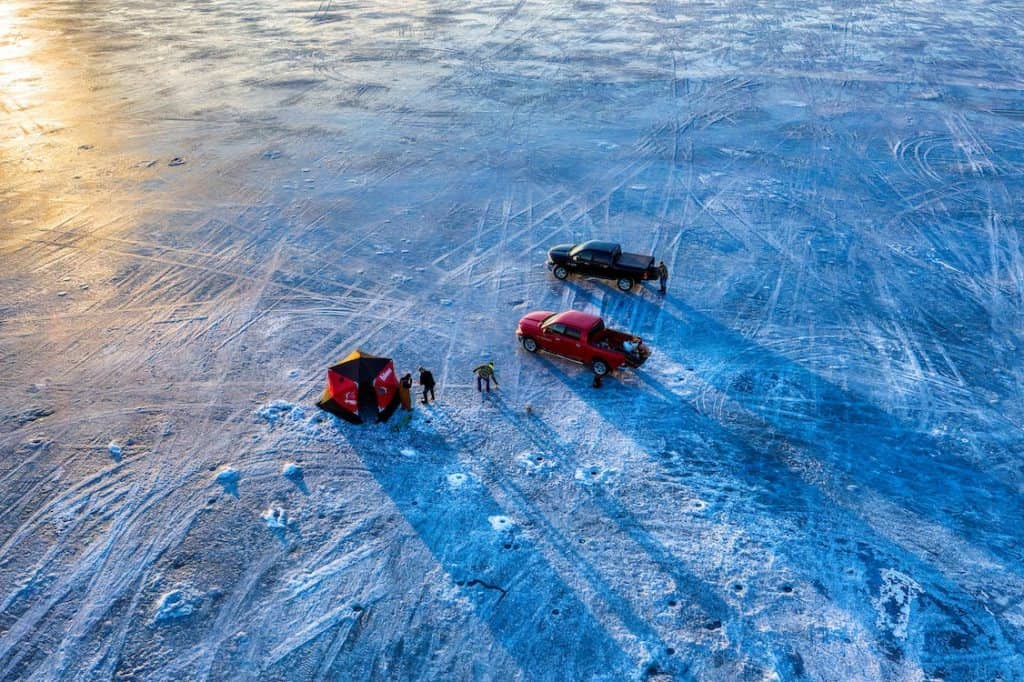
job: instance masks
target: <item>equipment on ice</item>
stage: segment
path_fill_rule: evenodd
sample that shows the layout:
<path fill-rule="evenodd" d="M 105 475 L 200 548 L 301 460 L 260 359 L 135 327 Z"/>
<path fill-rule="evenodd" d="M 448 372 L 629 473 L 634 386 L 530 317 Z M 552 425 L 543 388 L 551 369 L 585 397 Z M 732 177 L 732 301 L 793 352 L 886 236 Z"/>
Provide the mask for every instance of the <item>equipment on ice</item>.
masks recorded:
<path fill-rule="evenodd" d="M 378 422 L 384 422 L 391 416 L 399 402 L 399 381 L 391 359 L 372 355 L 356 350 L 327 370 L 327 385 L 316 406 L 353 423 L 363 423 L 365 419 L 375 416 Z"/>

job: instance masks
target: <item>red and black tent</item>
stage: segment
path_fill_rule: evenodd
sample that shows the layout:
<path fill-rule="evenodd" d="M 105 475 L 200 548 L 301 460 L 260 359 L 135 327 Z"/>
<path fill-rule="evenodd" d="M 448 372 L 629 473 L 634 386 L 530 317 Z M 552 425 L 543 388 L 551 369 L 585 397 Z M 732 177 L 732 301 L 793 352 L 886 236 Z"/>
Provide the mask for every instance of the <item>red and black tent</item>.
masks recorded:
<path fill-rule="evenodd" d="M 372 355 L 356 350 L 327 370 L 327 385 L 317 405 L 321 408 L 354 423 L 363 423 L 365 418 L 375 414 L 377 421 L 383 422 L 389 418 L 397 406 L 399 381 L 391 359 Z"/>

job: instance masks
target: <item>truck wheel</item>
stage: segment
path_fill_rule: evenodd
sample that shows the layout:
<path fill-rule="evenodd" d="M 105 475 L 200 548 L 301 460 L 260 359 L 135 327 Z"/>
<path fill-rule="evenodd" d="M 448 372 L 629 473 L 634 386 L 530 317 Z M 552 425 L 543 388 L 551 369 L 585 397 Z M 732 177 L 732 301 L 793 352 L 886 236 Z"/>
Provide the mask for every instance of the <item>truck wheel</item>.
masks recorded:
<path fill-rule="evenodd" d="M 617 287 L 622 291 L 628 291 L 632 289 L 634 285 L 634 280 L 630 278 L 619 278 L 617 281 Z"/>
<path fill-rule="evenodd" d="M 608 373 L 609 369 L 607 365 L 604 361 L 600 360 L 594 360 L 592 364 L 592 369 L 595 374 L 600 376 L 604 376 Z"/>
<path fill-rule="evenodd" d="M 523 337 L 521 344 L 522 343 L 523 348 L 529 352 L 533 353 L 537 352 L 538 348 L 537 342 L 533 338 L 527 337 Z"/>
<path fill-rule="evenodd" d="M 553 269 L 553 273 L 556 278 L 560 280 L 565 280 L 568 276 L 569 272 L 564 266 L 558 265 Z"/>

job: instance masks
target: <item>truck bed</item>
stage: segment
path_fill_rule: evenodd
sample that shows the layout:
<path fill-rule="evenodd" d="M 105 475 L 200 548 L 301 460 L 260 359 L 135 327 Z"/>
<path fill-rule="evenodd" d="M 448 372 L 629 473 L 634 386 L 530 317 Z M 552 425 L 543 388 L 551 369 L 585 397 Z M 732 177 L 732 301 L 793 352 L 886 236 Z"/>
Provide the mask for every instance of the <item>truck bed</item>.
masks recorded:
<path fill-rule="evenodd" d="M 612 329 L 603 329 L 589 339 L 595 346 L 604 347 L 616 351 L 624 353 L 626 357 L 626 361 L 630 366 L 637 367 L 643 364 L 650 355 L 650 351 L 643 343 L 642 338 Z M 624 345 L 627 340 L 635 344 L 635 349 L 630 352 L 626 351 Z"/>
<path fill-rule="evenodd" d="M 624 252 L 619 255 L 615 264 L 623 268 L 640 271 L 646 271 L 654 266 L 654 258 L 651 256 Z"/>

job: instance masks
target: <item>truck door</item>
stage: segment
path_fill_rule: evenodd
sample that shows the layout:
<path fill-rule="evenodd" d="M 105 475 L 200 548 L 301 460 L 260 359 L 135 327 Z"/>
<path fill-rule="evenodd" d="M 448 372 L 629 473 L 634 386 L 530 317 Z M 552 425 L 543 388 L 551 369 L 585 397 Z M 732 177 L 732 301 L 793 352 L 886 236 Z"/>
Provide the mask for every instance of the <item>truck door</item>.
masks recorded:
<path fill-rule="evenodd" d="M 591 268 L 594 275 L 604 278 L 609 279 L 613 278 L 611 273 L 613 262 L 613 257 L 611 253 L 595 251 L 592 254 Z"/>
<path fill-rule="evenodd" d="M 571 358 L 582 362 L 586 361 L 581 330 L 569 326 L 565 326 L 563 337 L 563 345 L 565 349 L 564 355 Z"/>
<path fill-rule="evenodd" d="M 550 352 L 558 354 L 564 354 L 564 335 L 565 325 L 560 323 L 554 323 L 546 326 L 542 327 L 542 335 L 541 344 L 544 349 Z"/>
<path fill-rule="evenodd" d="M 592 251 L 588 250 L 582 250 L 573 257 L 573 264 L 575 268 L 579 273 L 587 275 L 593 274 L 593 259 L 594 255 Z"/>

